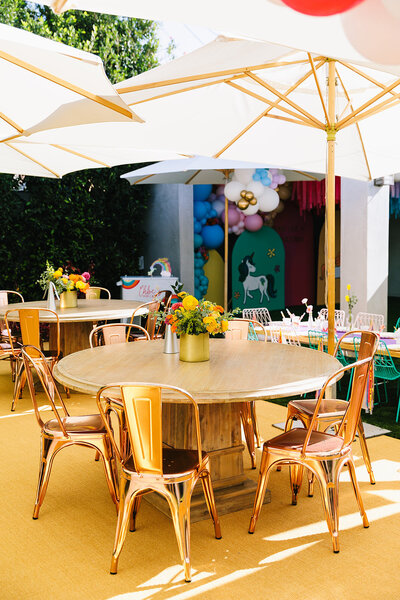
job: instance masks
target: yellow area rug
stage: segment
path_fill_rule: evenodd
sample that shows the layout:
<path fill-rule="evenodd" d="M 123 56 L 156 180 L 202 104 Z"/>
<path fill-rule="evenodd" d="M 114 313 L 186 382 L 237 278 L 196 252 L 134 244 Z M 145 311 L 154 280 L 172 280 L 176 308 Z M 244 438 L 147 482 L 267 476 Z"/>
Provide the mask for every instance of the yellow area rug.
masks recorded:
<path fill-rule="evenodd" d="M 46 497 L 37 521 L 32 520 L 39 462 L 39 433 L 27 389 L 14 414 L 10 412 L 12 386 L 8 364 L 2 361 L 0 368 L 1 507 L 0 516 L 0 599 L 5 600 L 187 600 L 240 600 L 250 598 L 265 600 L 365 600 L 381 598 L 387 600 L 400 599 L 400 440 L 382 436 L 368 441 L 377 484 L 371 487 L 357 441 L 354 445 L 358 476 L 371 527 L 363 529 L 347 471 L 342 474 L 340 493 L 340 554 L 334 555 L 317 489 L 314 498 L 308 498 L 304 485 L 297 506 L 292 506 L 286 469 L 272 473 L 269 485 L 272 492 L 272 503 L 263 507 L 254 536 L 247 533 L 251 509 L 221 516 L 222 540 L 214 540 L 212 522 L 207 520 L 191 524 L 193 580 L 191 584 L 185 584 L 172 524 L 170 520 L 146 502 L 142 504 L 137 520 L 137 532 L 129 533 L 119 561 L 119 573 L 115 576 L 108 574 L 116 523 L 116 513 L 108 492 L 101 463 L 95 463 L 93 451 L 83 448 L 67 448 L 56 457 Z M 278 434 L 271 424 L 285 419 L 285 409 L 275 404 L 259 402 L 257 407 L 261 431 L 265 439 Z M 71 414 L 95 413 L 96 405 L 93 397 L 73 393 L 68 403 Z M 257 478 L 257 471 L 251 471 L 247 463 L 248 477 Z"/>

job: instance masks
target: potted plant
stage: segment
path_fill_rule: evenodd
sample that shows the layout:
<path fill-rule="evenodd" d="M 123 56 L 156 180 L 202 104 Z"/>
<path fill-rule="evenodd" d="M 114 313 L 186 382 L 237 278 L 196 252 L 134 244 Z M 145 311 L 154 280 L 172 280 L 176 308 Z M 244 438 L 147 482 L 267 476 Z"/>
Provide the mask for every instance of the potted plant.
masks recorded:
<path fill-rule="evenodd" d="M 225 313 L 223 307 L 204 299 L 200 301 L 193 296 L 184 292 L 179 293 L 181 301 L 172 305 L 170 311 L 165 318 L 166 324 L 171 327 L 172 332 L 176 332 L 180 337 L 180 360 L 188 362 L 197 362 L 209 360 L 209 334 L 213 335 L 225 332 L 228 328 L 228 321 L 232 317 L 232 313 Z"/>
<path fill-rule="evenodd" d="M 60 300 L 60 308 L 72 308 L 77 306 L 77 294 L 79 290 L 84 293 L 90 288 L 88 281 L 90 278 L 90 274 L 85 271 L 82 275 L 75 273 L 70 274 L 60 266 L 57 270 L 46 260 L 46 269 L 41 275 L 38 281 L 39 284 L 46 293 L 49 290 L 50 284 L 53 284 L 55 290 L 59 296 Z"/>

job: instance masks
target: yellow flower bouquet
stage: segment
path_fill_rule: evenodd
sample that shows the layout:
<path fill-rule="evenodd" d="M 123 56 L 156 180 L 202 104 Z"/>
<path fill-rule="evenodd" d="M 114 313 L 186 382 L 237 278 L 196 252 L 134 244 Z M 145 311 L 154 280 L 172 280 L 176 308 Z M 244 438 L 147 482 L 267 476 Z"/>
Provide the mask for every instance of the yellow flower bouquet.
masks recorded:
<path fill-rule="evenodd" d="M 212 335 L 223 333 L 228 329 L 228 321 L 233 317 L 233 313 L 225 313 L 223 307 L 206 300 L 199 300 L 185 292 L 181 292 L 179 295 L 182 300 L 172 305 L 169 314 L 167 314 L 165 320 L 167 324 L 171 325 L 171 330 L 179 334 L 199 335 L 204 333 L 208 333 Z"/>
<path fill-rule="evenodd" d="M 38 282 L 44 291 L 48 290 L 50 283 L 53 283 L 58 294 L 68 291 L 80 291 L 85 293 L 90 287 L 88 281 L 91 275 L 86 271 L 81 275 L 76 273 L 68 274 L 68 272 L 61 267 L 56 269 L 46 260 L 46 269 L 41 275 Z"/>

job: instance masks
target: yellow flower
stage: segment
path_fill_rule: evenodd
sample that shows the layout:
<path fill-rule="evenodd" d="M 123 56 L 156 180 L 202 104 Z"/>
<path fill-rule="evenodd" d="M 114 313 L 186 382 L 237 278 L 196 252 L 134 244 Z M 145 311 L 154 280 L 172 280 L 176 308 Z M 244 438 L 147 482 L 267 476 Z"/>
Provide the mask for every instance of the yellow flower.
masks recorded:
<path fill-rule="evenodd" d="M 347 290 L 350 290 L 351 289 L 351 285 L 349 284 L 347 284 Z"/>
<path fill-rule="evenodd" d="M 182 303 L 185 310 L 191 310 L 195 309 L 198 305 L 198 301 L 195 297 L 191 295 L 186 295 L 183 299 Z"/>
<path fill-rule="evenodd" d="M 77 289 L 83 289 L 85 287 L 85 283 L 83 281 L 79 280 L 80 281 L 76 281 L 75 285 Z"/>
<path fill-rule="evenodd" d="M 222 332 L 228 331 L 227 330 L 229 326 L 229 324 L 227 320 L 222 320 L 221 323 L 221 328 Z"/>
<path fill-rule="evenodd" d="M 62 277 L 62 282 L 65 284 L 67 284 L 68 280 L 66 277 Z"/>
<path fill-rule="evenodd" d="M 346 302 L 349 302 L 350 300 L 350 299 L 349 295 L 346 295 L 345 298 Z"/>
<path fill-rule="evenodd" d="M 207 331 L 210 333 L 214 333 L 217 329 L 218 331 L 219 326 L 217 322 L 214 317 L 210 316 L 202 318 L 204 323 L 205 323 Z"/>
<path fill-rule="evenodd" d="M 56 270 L 53 275 L 54 278 L 57 279 L 61 277 L 62 275 L 62 271 L 60 270 Z"/>

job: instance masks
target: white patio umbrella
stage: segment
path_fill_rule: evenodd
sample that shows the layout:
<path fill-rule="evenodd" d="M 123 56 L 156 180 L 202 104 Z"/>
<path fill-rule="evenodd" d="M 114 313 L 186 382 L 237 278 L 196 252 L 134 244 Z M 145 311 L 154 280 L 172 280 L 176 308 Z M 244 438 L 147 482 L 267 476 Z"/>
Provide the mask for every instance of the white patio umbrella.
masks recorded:
<path fill-rule="evenodd" d="M 237 36 L 245 36 L 325 55 L 353 61 L 363 61 L 366 67 L 369 62 L 400 65 L 400 38 L 398 34 L 400 26 L 400 4 L 398 0 L 365 0 L 357 6 L 341 14 L 331 16 L 317 17 L 302 14 L 290 8 L 278 0 L 202 0 L 200 9 L 198 3 L 178 0 L 112 0 L 49 0 L 41 3 L 52 6 L 55 12 L 60 13 L 69 9 L 77 9 L 163 21 L 174 21 L 202 26 Z"/>
<path fill-rule="evenodd" d="M 327 172 L 327 303 L 329 311 L 329 327 L 330 351 L 334 343 L 334 256 L 334 175 L 367 180 L 400 170 L 400 149 L 395 132 L 400 130 L 400 80 L 397 67 L 365 68 L 357 64 L 266 43 L 221 37 L 189 54 L 117 85 L 118 92 L 130 106 L 137 107 L 147 123 L 139 128 L 136 143 L 143 147 L 154 146 L 156 139 L 158 148 L 173 149 L 185 154 L 195 154 L 273 164 L 279 167 L 314 172 Z"/>
<path fill-rule="evenodd" d="M 265 164 L 214 158 L 199 156 L 172 160 L 167 160 L 132 171 L 121 176 L 121 178 L 127 179 L 131 185 L 142 184 L 173 183 L 178 183 L 191 185 L 200 184 L 224 184 L 228 182 L 231 174 L 235 170 L 245 169 L 268 168 Z M 225 197 L 224 250 L 224 306 L 227 310 L 228 302 L 228 201 Z M 316 179 L 316 175 L 297 172 L 285 171 L 284 174 L 287 180 Z"/>
<path fill-rule="evenodd" d="M 12 139 L 22 134 L 26 135 L 44 129 L 86 123 L 97 123 L 107 121 L 141 121 L 118 95 L 105 73 L 102 62 L 97 56 L 13 27 L 0 24 L 0 77 L 2 84 L 0 99 L 0 140 Z"/>

